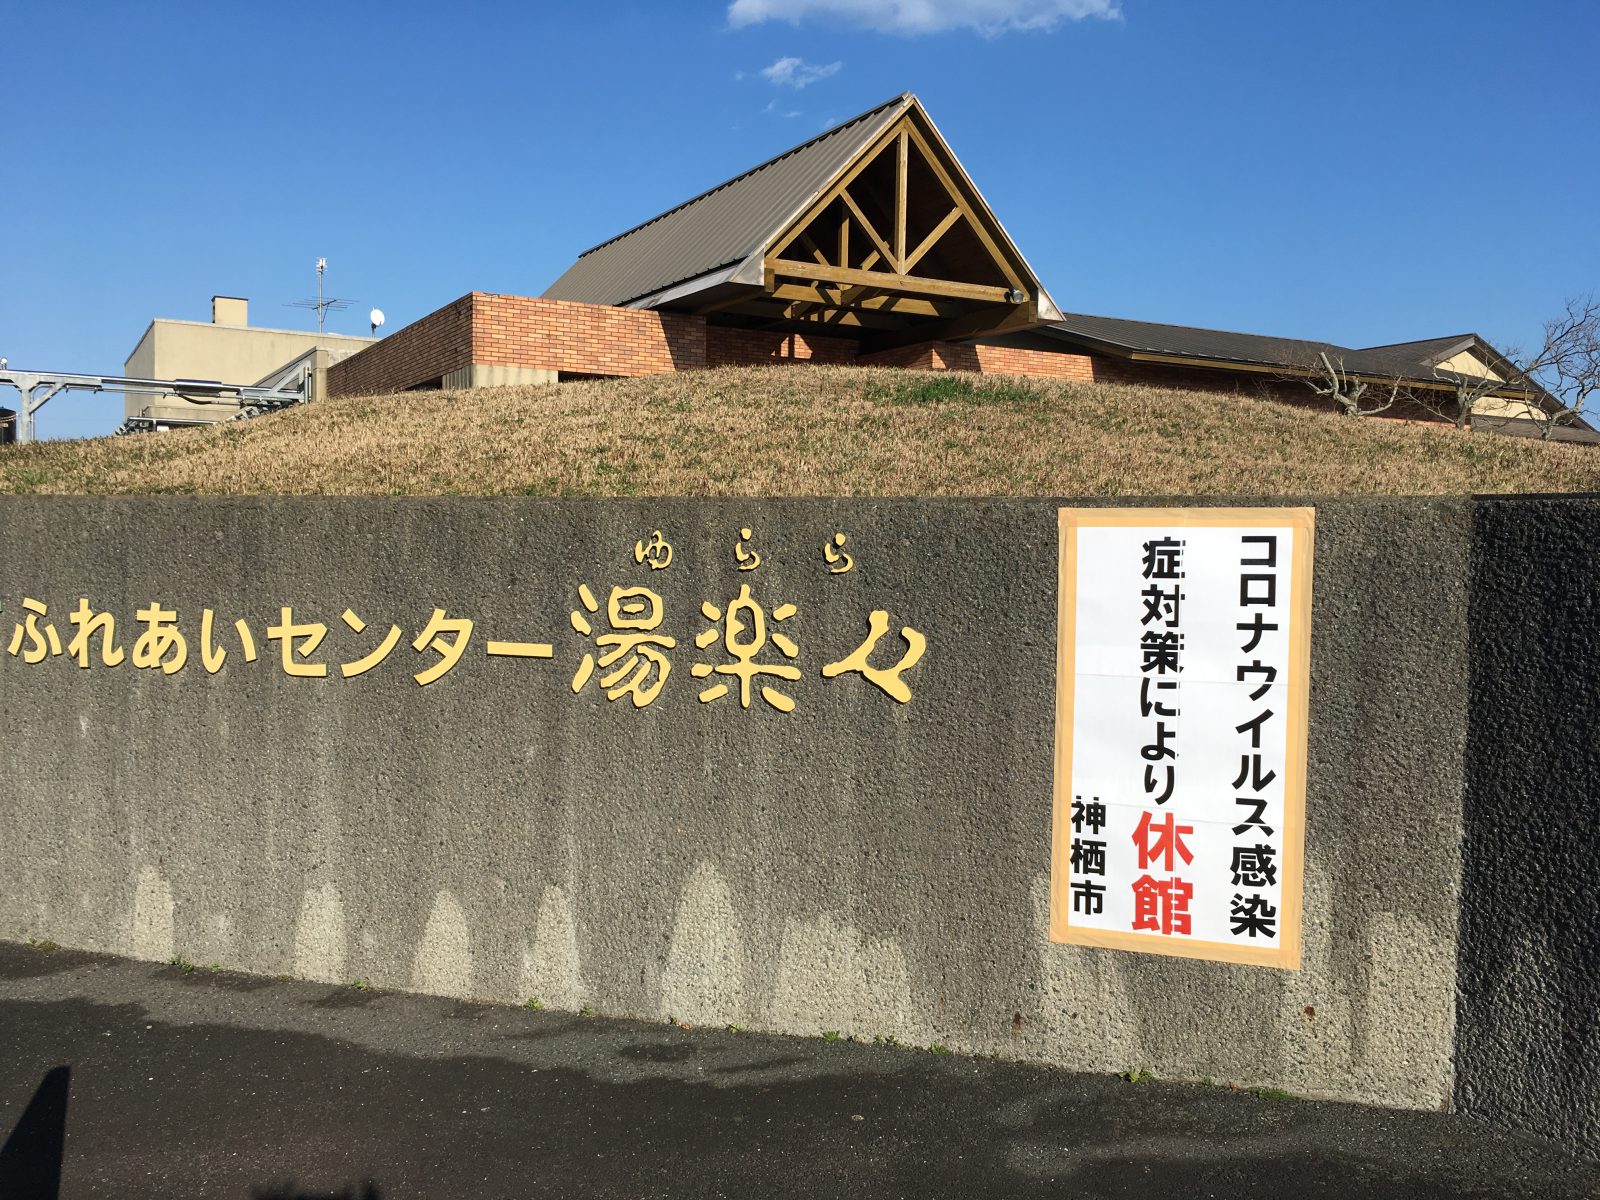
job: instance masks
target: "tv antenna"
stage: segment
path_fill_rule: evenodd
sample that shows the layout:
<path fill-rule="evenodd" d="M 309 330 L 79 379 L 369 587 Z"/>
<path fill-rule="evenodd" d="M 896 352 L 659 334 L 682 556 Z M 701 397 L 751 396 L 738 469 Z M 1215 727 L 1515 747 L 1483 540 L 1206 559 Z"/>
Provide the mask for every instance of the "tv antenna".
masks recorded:
<path fill-rule="evenodd" d="M 343 311 L 352 303 L 348 300 L 324 296 L 324 278 L 327 268 L 327 258 L 318 258 L 316 263 L 317 285 L 317 296 L 313 299 L 309 298 L 293 302 L 289 306 L 316 310 L 319 335 L 323 333 L 326 313 L 330 311 Z"/>

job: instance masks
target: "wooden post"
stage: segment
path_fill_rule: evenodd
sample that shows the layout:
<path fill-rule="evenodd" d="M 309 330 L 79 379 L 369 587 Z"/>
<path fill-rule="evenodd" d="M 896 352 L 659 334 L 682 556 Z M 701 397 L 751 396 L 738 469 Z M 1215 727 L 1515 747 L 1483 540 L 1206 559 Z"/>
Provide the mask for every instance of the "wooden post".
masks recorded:
<path fill-rule="evenodd" d="M 906 270 L 906 222 L 908 175 L 908 154 L 909 144 L 907 131 L 903 127 L 898 138 L 894 261 L 896 273 L 904 274 Z"/>

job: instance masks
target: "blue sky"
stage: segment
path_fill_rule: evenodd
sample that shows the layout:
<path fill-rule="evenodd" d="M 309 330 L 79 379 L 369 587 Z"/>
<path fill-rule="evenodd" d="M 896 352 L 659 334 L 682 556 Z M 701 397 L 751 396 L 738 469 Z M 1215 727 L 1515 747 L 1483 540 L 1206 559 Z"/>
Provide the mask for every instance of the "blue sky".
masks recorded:
<path fill-rule="evenodd" d="M 365 333 L 368 308 L 383 307 L 390 332 L 472 289 L 537 295 L 584 248 L 901 90 L 915 91 L 1062 307 L 1071 310 L 1369 345 L 1475 329 L 1498 343 L 1527 344 L 1567 296 L 1600 288 L 1600 116 L 1592 75 L 1600 12 L 1596 3 L 1270 3 L 1265 0 L 758 0 L 662 4 L 42 4 L 2 2 L 0 30 L 15 65 L 0 114 L 0 351 L 14 367 L 117 373 L 152 316 L 207 320 L 212 293 L 249 296 L 252 324 L 308 328 L 310 314 L 284 305 L 315 291 L 314 259 L 329 259 L 329 291 L 356 302 L 328 328 Z M 44 437 L 109 432 L 121 403 L 72 395 L 40 414 Z"/>

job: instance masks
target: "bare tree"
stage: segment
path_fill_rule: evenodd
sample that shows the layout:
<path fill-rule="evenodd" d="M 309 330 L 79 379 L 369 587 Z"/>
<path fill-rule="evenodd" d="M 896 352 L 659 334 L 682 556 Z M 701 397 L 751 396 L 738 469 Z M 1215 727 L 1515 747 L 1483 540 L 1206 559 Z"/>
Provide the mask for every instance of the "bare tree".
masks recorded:
<path fill-rule="evenodd" d="M 1450 409 L 1427 405 L 1438 414 L 1453 420 L 1461 428 L 1469 425 L 1475 410 L 1488 397 L 1509 391 L 1523 397 L 1541 437 L 1549 438 L 1558 426 L 1580 420 L 1588 404 L 1600 390 L 1600 301 L 1592 295 L 1568 298 L 1561 314 L 1544 323 L 1542 342 L 1531 356 L 1509 347 L 1494 366 L 1498 378 L 1463 373 L 1435 366 L 1434 378 L 1452 385 Z"/>
<path fill-rule="evenodd" d="M 1491 396 L 1512 406 L 1525 405 L 1532 429 L 1548 439 L 1560 426 L 1580 421 L 1588 405 L 1600 396 L 1600 301 L 1592 295 L 1567 299 L 1562 313 L 1544 324 L 1542 341 L 1534 354 L 1526 356 L 1513 347 L 1498 353 L 1484 372 L 1462 372 L 1440 363 L 1431 369 L 1432 385 L 1419 362 L 1417 377 L 1351 371 L 1335 348 L 1324 349 L 1276 377 L 1278 381 L 1306 384 L 1318 395 L 1330 399 L 1344 415 L 1358 417 L 1382 414 L 1398 405 L 1411 405 L 1468 429 L 1474 414 Z"/>
<path fill-rule="evenodd" d="M 1442 393 L 1435 392 L 1422 402 L 1423 407 L 1441 418 L 1452 420 L 1458 428 L 1470 428 L 1472 414 L 1480 402 L 1494 393 L 1516 385 L 1518 381 L 1484 375 L 1463 374 L 1434 366 L 1433 376 L 1442 382 L 1452 385 L 1450 389 Z M 1507 353 L 1514 355 L 1518 352 L 1513 348 Z M 1449 400 L 1440 400 L 1441 395 Z"/>
<path fill-rule="evenodd" d="M 1371 380 L 1362 380 L 1346 371 L 1342 358 L 1336 359 L 1323 350 L 1309 367 L 1310 375 L 1301 377 L 1317 394 L 1334 400 L 1344 415 L 1353 417 L 1368 416 L 1384 412 L 1400 401 L 1411 397 L 1401 378 L 1386 379 L 1374 389 Z"/>
<path fill-rule="evenodd" d="M 1554 403 L 1542 433 L 1545 437 L 1559 424 L 1581 419 L 1588 405 L 1600 391 L 1600 302 L 1592 295 L 1567 299 L 1564 313 L 1544 324 L 1544 345 L 1538 358 L 1528 374 L 1541 385 L 1547 397 Z"/>

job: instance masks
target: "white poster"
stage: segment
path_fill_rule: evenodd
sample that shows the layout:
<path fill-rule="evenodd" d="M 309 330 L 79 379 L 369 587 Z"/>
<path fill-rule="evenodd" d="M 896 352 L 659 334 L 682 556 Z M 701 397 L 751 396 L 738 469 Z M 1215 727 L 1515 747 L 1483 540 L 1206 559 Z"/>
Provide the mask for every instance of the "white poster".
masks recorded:
<path fill-rule="evenodd" d="M 1298 969 L 1299 962 L 1313 509 L 1062 509 L 1051 938 L 1056 941 Z"/>

